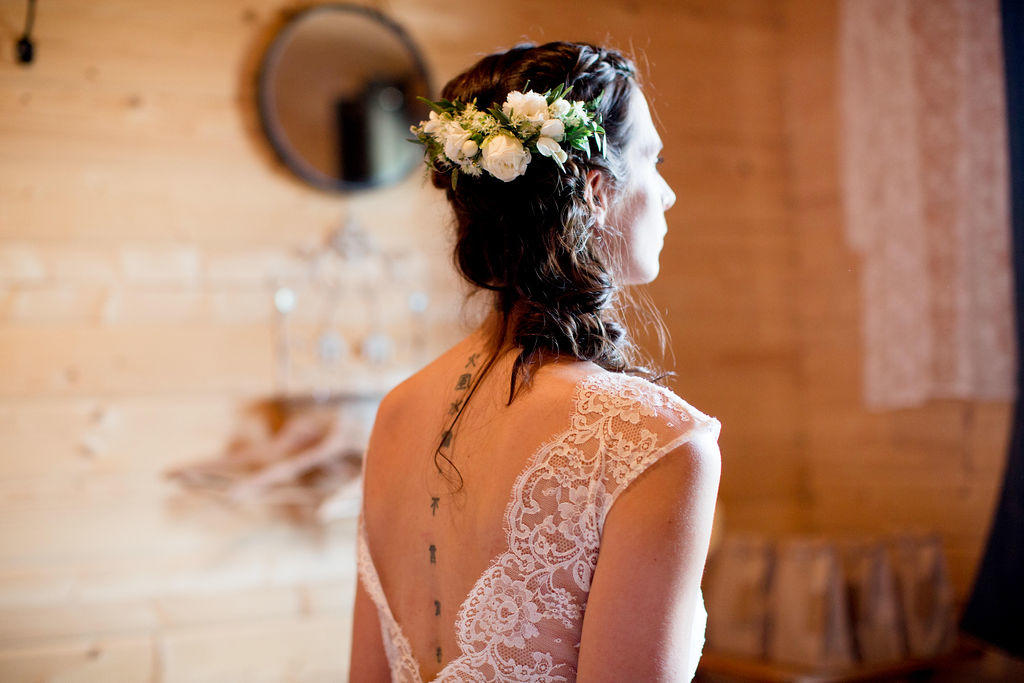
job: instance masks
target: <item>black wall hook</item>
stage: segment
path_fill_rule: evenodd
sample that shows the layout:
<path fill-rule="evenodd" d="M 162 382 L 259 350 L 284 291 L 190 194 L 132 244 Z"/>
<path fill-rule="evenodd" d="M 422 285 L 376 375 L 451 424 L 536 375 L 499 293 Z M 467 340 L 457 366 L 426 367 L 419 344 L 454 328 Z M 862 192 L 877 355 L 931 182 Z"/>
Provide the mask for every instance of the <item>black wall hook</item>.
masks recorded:
<path fill-rule="evenodd" d="M 28 64 L 33 61 L 35 53 L 34 45 L 30 35 L 34 23 L 35 11 L 35 0 L 28 0 L 28 5 L 25 30 L 20 38 L 16 41 L 16 50 L 18 61 L 23 64 Z"/>

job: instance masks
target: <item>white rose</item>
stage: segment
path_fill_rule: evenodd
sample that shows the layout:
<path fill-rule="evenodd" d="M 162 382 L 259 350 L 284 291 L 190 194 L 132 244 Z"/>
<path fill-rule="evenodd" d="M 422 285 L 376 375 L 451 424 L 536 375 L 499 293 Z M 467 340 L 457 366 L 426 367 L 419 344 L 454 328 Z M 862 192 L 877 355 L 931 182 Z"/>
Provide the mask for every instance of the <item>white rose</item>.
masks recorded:
<path fill-rule="evenodd" d="M 564 163 L 569 155 L 560 147 L 556 141 L 549 137 L 541 136 L 536 143 L 537 151 L 542 155 L 556 158 L 560 163 Z"/>
<path fill-rule="evenodd" d="M 514 114 L 518 114 L 526 120 L 535 123 L 541 123 L 548 119 L 548 107 L 545 97 L 541 94 L 531 90 L 526 93 L 515 91 L 509 93 L 502 107 L 503 113 L 514 121 Z"/>
<path fill-rule="evenodd" d="M 549 112 L 552 117 L 560 117 L 566 115 L 572 106 L 563 98 L 559 98 L 552 103 L 549 107 Z"/>
<path fill-rule="evenodd" d="M 444 138 L 444 147 L 445 155 L 454 162 L 460 162 L 464 159 L 463 154 L 464 145 L 469 140 L 471 133 L 455 123 L 446 127 Z"/>
<path fill-rule="evenodd" d="M 561 120 L 557 119 L 550 119 L 544 123 L 540 129 L 540 135 L 546 137 L 550 138 L 556 141 L 561 141 L 564 135 L 564 125 Z"/>
<path fill-rule="evenodd" d="M 478 145 L 474 140 L 470 139 L 464 142 L 462 146 L 461 152 L 464 158 L 470 158 L 474 156 L 478 150 Z"/>
<path fill-rule="evenodd" d="M 525 173 L 526 168 L 531 159 L 531 154 L 516 137 L 506 134 L 500 133 L 488 137 L 484 142 L 481 149 L 482 155 L 481 163 L 484 169 L 506 183 Z"/>

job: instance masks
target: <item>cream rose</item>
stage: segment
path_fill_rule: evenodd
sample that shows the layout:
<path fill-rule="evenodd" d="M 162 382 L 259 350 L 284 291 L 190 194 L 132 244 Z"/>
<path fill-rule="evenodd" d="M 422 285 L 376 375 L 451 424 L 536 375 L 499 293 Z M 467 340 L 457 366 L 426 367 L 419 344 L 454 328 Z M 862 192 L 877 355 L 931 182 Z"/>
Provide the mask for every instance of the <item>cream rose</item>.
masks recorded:
<path fill-rule="evenodd" d="M 505 182 L 509 182 L 524 173 L 531 158 L 531 154 L 518 139 L 511 135 L 503 133 L 499 133 L 486 138 L 481 148 L 481 163 L 484 169 L 494 176 Z"/>
<path fill-rule="evenodd" d="M 556 141 L 549 137 L 541 136 L 536 143 L 537 151 L 542 155 L 555 158 L 561 163 L 565 162 L 568 155 L 559 145 Z"/>
<path fill-rule="evenodd" d="M 560 117 L 566 115 L 570 110 L 571 106 L 569 102 L 563 98 L 559 98 L 549 105 L 549 112 L 551 117 Z"/>
<path fill-rule="evenodd" d="M 539 124 L 548 119 L 548 105 L 544 96 L 531 90 L 526 93 L 515 91 L 509 93 L 502 107 L 503 113 L 511 119 L 515 120 L 514 116 L 518 115 L 530 122 Z"/>
<path fill-rule="evenodd" d="M 550 119 L 544 123 L 540 130 L 540 135 L 560 142 L 564 136 L 564 124 L 558 119 Z"/>
<path fill-rule="evenodd" d="M 452 123 L 448 126 L 444 132 L 444 147 L 445 155 L 454 162 L 458 163 L 464 160 L 466 155 L 465 150 L 466 143 L 471 141 L 470 139 L 471 133 L 462 128 L 460 125 Z"/>

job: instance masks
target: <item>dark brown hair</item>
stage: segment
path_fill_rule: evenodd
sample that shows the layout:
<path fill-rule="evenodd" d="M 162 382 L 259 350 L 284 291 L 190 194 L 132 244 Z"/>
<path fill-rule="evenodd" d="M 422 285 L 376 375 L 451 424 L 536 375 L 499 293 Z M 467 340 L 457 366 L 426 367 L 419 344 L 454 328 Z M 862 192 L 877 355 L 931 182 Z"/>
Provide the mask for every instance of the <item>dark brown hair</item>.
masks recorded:
<path fill-rule="evenodd" d="M 526 43 L 487 56 L 445 84 L 440 97 L 447 100 L 476 101 L 478 109 L 500 108 L 509 92 L 531 90 L 542 93 L 559 85 L 572 86 L 566 99 L 589 101 L 601 95 L 599 110 L 607 140 L 607 159 L 591 143 L 591 154 L 569 147 L 564 174 L 553 161 L 535 154 L 524 174 L 507 183 L 486 173 L 476 176 L 460 173 L 456 190 L 447 172 L 430 171 L 433 186 L 444 190 L 454 213 L 455 241 L 453 259 L 458 272 L 479 290 L 490 290 L 502 323 L 492 353 L 449 428 L 449 432 L 477 386 L 507 342 L 520 349 L 511 373 L 508 404 L 515 398 L 517 381 L 529 385 L 536 369 L 552 358 L 565 355 L 596 364 L 609 371 L 636 374 L 657 382 L 674 373 L 660 373 L 634 363 L 641 354 L 629 337 L 623 319 L 622 298 L 635 309 L 638 302 L 613 281 L 610 257 L 596 236 L 597 220 L 584 195 L 589 170 L 601 171 L 613 197 L 628 183 L 623 151 L 631 135 L 628 98 L 642 95 L 635 63 L 617 50 L 588 43 L 558 41 L 537 45 Z M 657 311 L 645 299 L 645 322 L 653 322 L 664 347 L 666 332 Z M 435 454 L 443 458 L 444 437 Z"/>

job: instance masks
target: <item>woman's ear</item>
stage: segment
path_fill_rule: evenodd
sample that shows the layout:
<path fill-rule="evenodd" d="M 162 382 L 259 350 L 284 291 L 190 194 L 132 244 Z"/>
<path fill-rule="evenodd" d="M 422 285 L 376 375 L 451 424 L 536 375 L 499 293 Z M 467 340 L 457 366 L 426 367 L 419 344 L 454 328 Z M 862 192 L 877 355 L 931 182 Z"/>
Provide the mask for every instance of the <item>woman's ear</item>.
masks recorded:
<path fill-rule="evenodd" d="M 584 192 L 584 197 L 590 208 L 594 213 L 598 220 L 599 224 L 604 222 L 607 215 L 609 195 L 608 194 L 608 184 L 604 175 L 599 169 L 592 169 L 587 173 L 586 186 Z"/>

